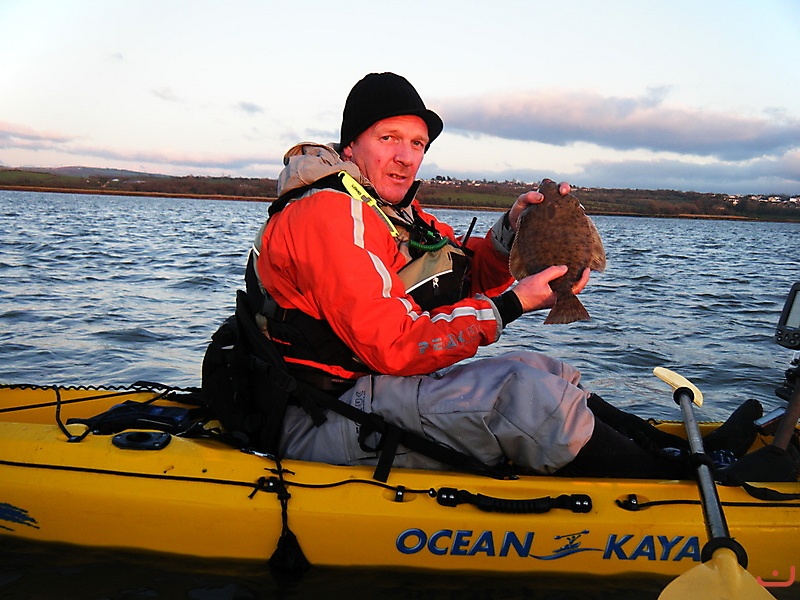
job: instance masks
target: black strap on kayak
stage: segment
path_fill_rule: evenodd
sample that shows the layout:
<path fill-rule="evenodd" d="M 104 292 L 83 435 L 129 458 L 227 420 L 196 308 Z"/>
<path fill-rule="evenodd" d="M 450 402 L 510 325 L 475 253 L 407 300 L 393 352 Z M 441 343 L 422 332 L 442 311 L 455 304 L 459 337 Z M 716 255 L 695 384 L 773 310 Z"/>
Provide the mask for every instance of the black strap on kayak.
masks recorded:
<path fill-rule="evenodd" d="M 796 500 L 800 500 L 800 494 L 794 493 L 787 493 L 766 487 L 755 486 L 747 482 L 740 482 L 740 486 L 751 496 L 757 499 L 766 501 L 777 502 Z"/>
<path fill-rule="evenodd" d="M 274 574 L 281 576 L 291 575 L 299 576 L 310 568 L 310 563 L 305 556 L 295 535 L 291 530 L 288 523 L 288 502 L 291 497 L 284 479 L 284 470 L 278 458 L 274 458 L 277 468 L 273 471 L 278 479 L 270 479 L 271 483 L 277 482 L 276 492 L 281 506 L 281 516 L 282 524 L 281 533 L 275 550 L 269 559 L 268 563 Z M 251 498 L 255 495 L 256 491 L 251 494 Z"/>
<path fill-rule="evenodd" d="M 474 494 L 466 490 L 460 490 L 453 488 L 440 488 L 437 493 L 437 501 L 441 506 L 454 507 L 464 504 L 470 504 L 485 512 L 496 512 L 517 514 L 546 513 L 553 509 L 564 509 L 576 513 L 589 513 L 593 507 L 591 497 L 585 494 L 563 494 L 554 498 L 549 496 L 532 499 L 506 499 L 493 497 L 480 494 Z"/>
<path fill-rule="evenodd" d="M 694 499 L 677 499 L 661 500 L 641 501 L 636 494 L 630 494 L 624 499 L 619 499 L 615 500 L 615 504 L 620 508 L 627 511 L 636 512 L 655 507 L 683 505 L 693 505 L 700 506 L 702 501 Z M 786 501 L 792 498 L 777 499 L 771 498 L 769 500 L 765 494 L 765 501 L 760 502 L 722 501 L 721 504 L 725 507 L 748 508 L 795 508 L 800 509 L 800 503 L 791 503 Z M 794 496 L 791 494 L 783 494 L 783 496 Z"/>
<path fill-rule="evenodd" d="M 468 455 L 387 422 L 379 415 L 358 409 L 301 381 L 297 381 L 297 393 L 308 397 L 316 406 L 329 409 L 361 425 L 359 438 L 362 447 L 369 451 L 380 451 L 378 462 L 373 476 L 377 481 L 386 482 L 397 450 L 400 445 L 457 469 L 501 479 L 515 478 L 512 470 L 508 465 L 489 466 Z M 379 433 L 381 441 L 375 448 L 370 448 L 365 445 L 365 438 L 371 433 Z"/>

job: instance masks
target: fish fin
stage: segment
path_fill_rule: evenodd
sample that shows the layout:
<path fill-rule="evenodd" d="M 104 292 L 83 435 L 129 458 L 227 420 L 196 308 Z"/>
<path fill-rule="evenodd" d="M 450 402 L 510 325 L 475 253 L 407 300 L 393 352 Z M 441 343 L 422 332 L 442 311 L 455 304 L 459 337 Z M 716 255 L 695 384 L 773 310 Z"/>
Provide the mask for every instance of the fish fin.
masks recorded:
<path fill-rule="evenodd" d="M 522 258 L 519 251 L 515 239 L 515 241 L 510 252 L 509 261 L 509 270 L 512 276 L 518 281 L 528 275 Z"/>
<path fill-rule="evenodd" d="M 590 259 L 588 266 L 591 270 L 599 272 L 603 272 L 606 267 L 606 256 L 603 248 L 601 247 L 595 251 Z"/>
<path fill-rule="evenodd" d="M 606 267 L 606 255 L 604 247 L 601 240 L 600 234 L 592 220 L 588 219 L 589 226 L 593 233 L 592 238 L 595 242 L 588 266 L 594 271 L 603 272 Z"/>
<path fill-rule="evenodd" d="M 544 324 L 566 324 L 582 320 L 590 320 L 589 313 L 580 301 L 575 295 L 570 295 L 563 297 L 559 297 L 544 322 Z"/>

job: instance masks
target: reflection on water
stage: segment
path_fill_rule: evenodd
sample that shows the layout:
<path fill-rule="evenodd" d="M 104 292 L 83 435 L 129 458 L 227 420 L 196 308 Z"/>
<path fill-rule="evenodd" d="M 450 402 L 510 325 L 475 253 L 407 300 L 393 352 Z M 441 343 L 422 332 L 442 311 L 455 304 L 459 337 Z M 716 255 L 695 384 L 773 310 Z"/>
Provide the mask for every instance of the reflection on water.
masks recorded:
<path fill-rule="evenodd" d="M 4 600 L 169 600 L 180 598 L 195 600 L 245 600 L 265 598 L 307 600 L 329 599 L 378 598 L 382 600 L 607 600 L 655 600 L 670 578 L 588 577 L 577 574 L 569 576 L 514 575 L 488 576 L 471 573 L 442 574 L 412 571 L 313 568 L 300 578 L 277 577 L 263 564 L 220 563 L 203 560 L 77 549 L 54 545 L 21 543 L 13 539 L 3 546 L 3 560 L 0 564 L 0 591 Z M 798 589 L 771 588 L 770 592 L 779 600 L 796 600 Z"/>
<path fill-rule="evenodd" d="M 51 384 L 128 384 L 141 379 L 181 386 L 198 386 L 201 360 L 209 336 L 234 307 L 234 291 L 241 286 L 246 253 L 267 211 L 264 203 L 0 192 L 0 382 Z M 768 408 L 780 404 L 773 394 L 792 355 L 771 339 L 787 291 L 800 277 L 800 224 L 607 217 L 595 217 L 609 257 L 606 273 L 594 275 L 582 298 L 594 320 L 565 326 L 542 326 L 544 314 L 526 314 L 507 329 L 498 343 L 482 351 L 484 356 L 522 348 L 542 351 L 573 363 L 583 372 L 585 386 L 642 415 L 677 419 L 678 411 L 664 386 L 651 375 L 653 366 L 669 366 L 690 378 L 703 390 L 707 400 L 699 418 L 722 418 L 747 397 L 758 398 Z M 277 585 L 265 572 L 208 575 L 171 560 L 143 563 L 128 556 L 54 551 L 37 547 L 5 553 L 0 586 L 4 598 L 152 598 L 351 597 L 354 591 L 352 571 L 315 570 L 302 583 Z M 656 597 L 659 584 L 604 579 L 598 594 L 596 582 L 510 578 L 448 577 L 425 574 L 380 574 L 358 572 L 356 593 L 387 598 L 543 598 Z M 435 210 L 463 234 L 473 215 L 465 211 Z M 479 212 L 475 233 L 485 232 L 499 213 Z"/>
<path fill-rule="evenodd" d="M 547 600 L 582 599 L 591 598 L 597 587 L 597 578 L 571 577 L 566 582 L 564 577 L 482 576 L 468 573 L 452 574 L 423 573 L 416 571 L 389 571 L 315 568 L 300 578 L 275 577 L 264 564 L 224 564 L 180 558 L 145 556 L 127 553 L 111 553 L 68 549 L 61 546 L 25 544 L 13 541 L 4 550 L 8 557 L 0 568 L 0 590 L 4 599 L 108 599 L 187 598 L 202 600 L 225 600 L 259 598 L 333 599 L 363 597 L 387 600 L 439 600 L 443 598 L 518 600 L 534 598 Z M 615 577 L 603 579 L 604 597 L 631 600 L 655 597 L 668 580 L 663 578 L 646 580 Z"/>

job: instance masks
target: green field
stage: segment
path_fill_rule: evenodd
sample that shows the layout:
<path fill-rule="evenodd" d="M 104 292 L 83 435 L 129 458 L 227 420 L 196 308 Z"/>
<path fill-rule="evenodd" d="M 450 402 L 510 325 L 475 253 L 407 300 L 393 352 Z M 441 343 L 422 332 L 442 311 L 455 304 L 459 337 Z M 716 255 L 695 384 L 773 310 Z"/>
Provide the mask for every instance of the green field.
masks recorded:
<path fill-rule="evenodd" d="M 78 188 L 82 185 L 86 185 L 86 179 L 84 178 L 67 176 L 55 174 L 30 171 L 14 170 L 6 170 L 0 169 L 0 185 L 13 186 L 54 187 Z"/>

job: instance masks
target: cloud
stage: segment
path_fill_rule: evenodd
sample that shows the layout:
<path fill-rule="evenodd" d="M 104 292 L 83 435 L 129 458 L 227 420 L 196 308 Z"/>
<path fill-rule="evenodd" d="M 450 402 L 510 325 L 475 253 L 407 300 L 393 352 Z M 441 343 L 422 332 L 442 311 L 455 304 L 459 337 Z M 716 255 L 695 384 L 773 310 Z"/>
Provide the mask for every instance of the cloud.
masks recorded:
<path fill-rule="evenodd" d="M 795 170 L 794 174 L 785 168 L 787 157 L 777 158 L 762 158 L 744 163 L 732 162 L 718 162 L 710 164 L 699 164 L 675 159 L 653 160 L 648 161 L 634 160 L 617 162 L 593 161 L 582 166 L 580 178 L 593 181 L 593 185 L 611 187 L 610 182 L 617 182 L 613 187 L 674 189 L 707 192 L 752 193 L 795 193 L 800 187 L 800 174 Z"/>
<path fill-rule="evenodd" d="M 197 168 L 205 170 L 233 171 L 249 169 L 258 166 L 266 165 L 275 166 L 282 164 L 282 156 L 269 154 L 239 154 L 217 153 L 189 153 L 171 150 L 149 151 L 121 151 L 116 149 L 85 147 L 76 147 L 71 149 L 71 153 L 109 160 L 152 164 L 186 168 Z"/>
<path fill-rule="evenodd" d="M 245 101 L 237 103 L 236 107 L 237 109 L 250 114 L 255 114 L 264 113 L 264 108 L 257 104 Z"/>
<path fill-rule="evenodd" d="M 447 130 L 470 134 L 481 134 L 516 140 L 533 141 L 562 146 L 574 143 L 584 142 L 618 150 L 646 149 L 656 152 L 672 152 L 730 160 L 746 160 L 765 155 L 782 154 L 790 149 L 800 147 L 800 120 L 791 118 L 777 110 L 770 111 L 761 118 L 666 104 L 669 88 L 651 88 L 648 93 L 638 97 L 621 97 L 605 96 L 592 92 L 557 92 L 549 91 L 485 96 L 442 102 L 438 106 L 445 118 Z"/>
<path fill-rule="evenodd" d="M 166 86 L 164 87 L 158 88 L 151 90 L 152 94 L 161 99 L 170 102 L 183 102 L 183 100 L 177 96 L 174 92 L 171 87 Z"/>
<path fill-rule="evenodd" d="M 119 161 L 125 163 L 140 163 L 176 169 L 196 169 L 232 172 L 262 168 L 277 172 L 282 165 L 282 153 L 246 154 L 194 152 L 184 152 L 172 150 L 122 150 L 77 143 L 77 138 L 57 133 L 39 132 L 28 127 L 0 121 L 0 148 L 4 149 L 28 151 L 56 151 L 68 156 L 75 157 L 99 159 L 106 161 Z"/>
<path fill-rule="evenodd" d="M 576 185 L 603 188 L 652 189 L 666 189 L 714 193 L 767 194 L 781 194 L 796 195 L 800 189 L 800 149 L 778 157 L 763 157 L 747 161 L 728 161 L 698 162 L 687 159 L 671 158 L 640 159 L 634 157 L 615 160 L 590 160 L 570 170 L 558 171 L 522 168 L 512 168 L 492 173 L 485 173 L 480 177 L 499 181 L 510 180 L 529 182 L 539 181 L 544 177 L 571 182 Z M 423 165 L 424 177 L 432 177 L 443 172 L 435 165 Z M 457 178 L 474 178 L 474 174 L 447 169 L 446 173 Z"/>
<path fill-rule="evenodd" d="M 29 127 L 0 121 L 0 147 L 9 148 L 53 147 L 57 145 L 72 141 L 72 137 L 56 133 L 48 132 L 39 132 Z"/>

